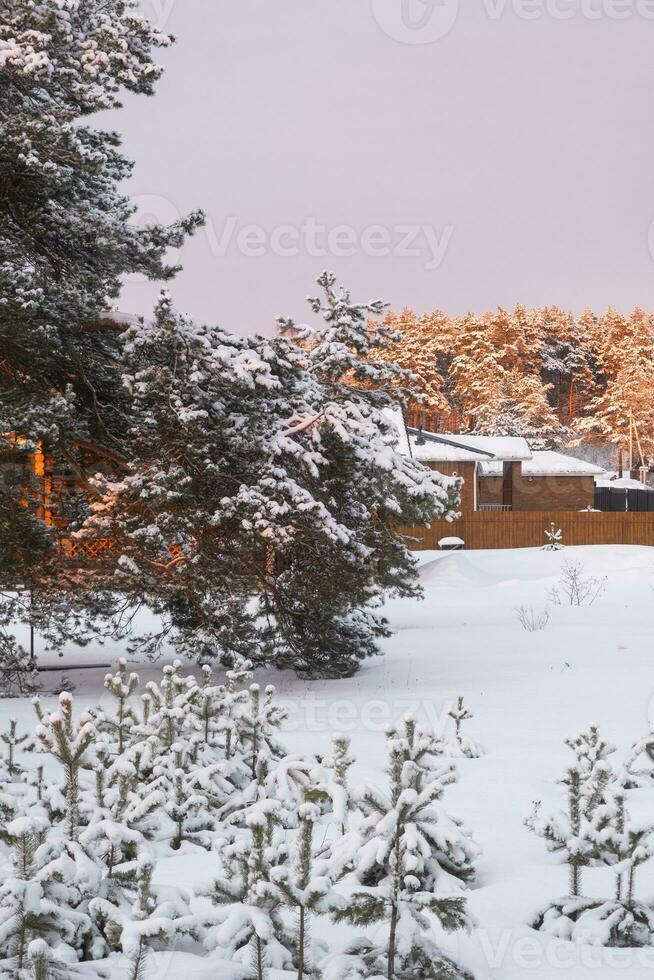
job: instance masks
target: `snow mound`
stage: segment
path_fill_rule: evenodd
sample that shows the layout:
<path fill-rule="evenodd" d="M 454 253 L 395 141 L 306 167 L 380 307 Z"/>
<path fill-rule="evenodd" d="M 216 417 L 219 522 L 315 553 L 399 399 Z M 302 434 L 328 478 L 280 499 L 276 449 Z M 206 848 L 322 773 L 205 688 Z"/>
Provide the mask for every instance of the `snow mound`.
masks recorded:
<path fill-rule="evenodd" d="M 457 552 L 450 552 L 423 565 L 419 572 L 420 583 L 427 588 L 445 587 L 449 588 L 461 585 L 472 586 L 488 586 L 493 584 L 496 580 L 495 576 L 482 570 L 464 554 Z"/>

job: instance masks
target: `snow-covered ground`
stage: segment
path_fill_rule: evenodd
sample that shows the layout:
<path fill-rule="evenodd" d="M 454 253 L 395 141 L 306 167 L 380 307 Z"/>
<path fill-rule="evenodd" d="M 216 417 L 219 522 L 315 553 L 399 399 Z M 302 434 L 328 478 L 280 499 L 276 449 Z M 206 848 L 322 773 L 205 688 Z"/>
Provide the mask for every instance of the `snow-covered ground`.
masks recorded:
<path fill-rule="evenodd" d="M 460 781 L 446 793 L 445 806 L 469 825 L 483 850 L 468 901 L 480 927 L 473 933 L 442 941 L 478 978 L 553 980 L 564 975 L 579 980 L 654 977 L 654 951 L 597 948 L 560 942 L 529 929 L 527 922 L 538 908 L 567 891 L 567 871 L 522 824 L 536 800 L 548 808 L 558 800 L 555 782 L 572 757 L 562 740 L 596 722 L 606 738 L 618 746 L 617 760 L 654 720 L 654 548 L 605 546 L 549 552 L 529 550 L 420 554 L 425 600 L 391 601 L 386 608 L 394 633 L 385 644 L 386 657 L 366 663 L 354 679 L 326 682 L 302 682 L 289 673 L 260 675 L 257 680 L 274 682 L 291 716 L 284 735 L 289 751 L 325 753 L 333 730 L 349 732 L 357 761 L 353 778 L 382 783 L 385 725 L 409 711 L 437 728 L 444 723 L 447 707 L 460 694 L 475 715 L 464 730 L 485 747 L 483 758 L 458 761 Z M 563 562 L 581 562 L 585 574 L 606 580 L 605 590 L 593 605 L 580 608 L 548 604 L 548 591 L 560 581 Z M 158 880 L 190 886 L 209 877 L 211 860 L 205 852 L 168 858 L 158 867 Z M 208 961 L 156 954 L 153 976 L 202 980 L 224 974 Z M 76 708 L 102 699 L 103 669 L 80 669 L 69 674 L 76 685 Z M 585 893 L 612 896 L 613 876 L 609 870 L 589 869 L 584 874 Z M 546 630 L 527 633 L 519 623 L 516 608 L 522 605 L 551 613 Z M 654 791 L 642 789 L 629 794 L 629 808 L 635 816 L 654 812 Z M 0 702 L 3 717 L 17 716 L 23 729 L 34 724 L 29 703 Z M 654 903 L 654 859 L 639 871 L 639 898 Z M 115 647 L 78 653 L 79 661 L 105 663 L 120 652 Z M 143 680 L 158 675 L 161 665 L 138 665 Z"/>

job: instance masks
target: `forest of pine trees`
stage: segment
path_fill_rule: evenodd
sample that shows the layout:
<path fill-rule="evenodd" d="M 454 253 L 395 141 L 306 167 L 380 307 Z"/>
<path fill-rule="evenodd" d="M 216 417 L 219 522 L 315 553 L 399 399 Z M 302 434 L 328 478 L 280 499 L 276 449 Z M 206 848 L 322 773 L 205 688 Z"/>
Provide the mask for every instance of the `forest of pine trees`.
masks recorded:
<path fill-rule="evenodd" d="M 532 310 L 518 304 L 514 309 L 452 317 L 439 310 L 420 316 L 409 310 L 388 313 L 384 321 L 401 335 L 388 349 L 384 356 L 413 372 L 422 395 L 412 419 L 443 431 L 461 430 L 501 435 L 524 435 L 535 448 L 553 447 L 558 444 L 590 440 L 625 447 L 628 440 L 631 416 L 636 424 L 645 456 L 654 456 L 654 412 L 650 395 L 654 378 L 654 316 L 637 308 L 628 316 L 611 309 L 599 316 L 587 310 L 578 317 L 555 306 Z"/>

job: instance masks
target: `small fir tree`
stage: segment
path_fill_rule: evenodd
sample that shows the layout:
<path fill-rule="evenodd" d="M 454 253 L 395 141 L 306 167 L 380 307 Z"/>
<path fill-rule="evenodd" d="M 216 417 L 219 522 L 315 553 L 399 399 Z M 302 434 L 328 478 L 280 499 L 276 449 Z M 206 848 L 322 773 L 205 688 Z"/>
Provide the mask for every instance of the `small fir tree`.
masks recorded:
<path fill-rule="evenodd" d="M 342 834 L 347 833 L 349 813 L 353 806 L 350 791 L 348 779 L 350 769 L 354 763 L 354 759 L 350 754 L 351 739 L 346 734 L 338 733 L 332 736 L 332 750 L 330 755 L 323 760 L 323 764 L 332 774 L 325 784 L 325 790 L 331 800 L 333 821 L 339 825 Z"/>
<path fill-rule="evenodd" d="M 464 699 L 460 696 L 455 704 L 449 707 L 448 716 L 454 721 L 454 734 L 443 743 L 442 751 L 445 756 L 456 758 L 479 758 L 483 753 L 481 747 L 462 733 L 462 723 L 475 717 L 464 704 Z"/>
<path fill-rule="evenodd" d="M 107 717 L 105 713 L 95 720 L 97 730 L 102 733 L 108 733 L 115 742 L 117 754 L 121 754 L 130 741 L 132 727 L 138 725 L 140 720 L 130 701 L 137 692 L 139 685 L 139 675 L 133 672 L 128 674 L 126 659 L 120 657 L 115 674 L 108 673 L 104 679 L 104 687 L 113 698 L 115 703 L 115 713 L 113 718 Z"/>
<path fill-rule="evenodd" d="M 316 863 L 314 856 L 313 843 L 314 829 L 320 817 L 320 808 L 314 803 L 303 803 L 299 809 L 299 829 L 288 860 L 271 870 L 271 879 L 281 896 L 281 904 L 296 913 L 298 926 L 294 939 L 297 980 L 317 976 L 310 938 L 310 920 L 312 913 L 328 912 L 333 904 L 334 898 L 332 882 L 327 873 L 326 862 Z"/>
<path fill-rule="evenodd" d="M 243 963 L 249 962 L 254 980 L 265 980 L 268 968 L 291 970 L 293 966 L 294 939 L 289 936 L 281 915 L 283 904 L 280 892 L 272 879 L 273 869 L 285 865 L 287 858 L 287 846 L 273 839 L 274 829 L 270 812 L 261 807 L 247 816 L 247 832 L 236 832 L 217 841 L 216 850 L 220 865 L 220 874 L 206 885 L 196 890 L 196 894 L 210 899 L 217 909 L 204 920 L 208 929 L 204 942 L 209 949 L 218 948 L 225 951 L 229 957 Z"/>
<path fill-rule="evenodd" d="M 41 750 L 51 755 L 60 765 L 63 771 L 62 797 L 64 801 L 67 840 L 73 841 L 77 839 L 82 817 L 82 803 L 80 781 L 80 775 L 83 769 L 92 767 L 91 750 L 96 734 L 89 713 L 82 713 L 76 725 L 73 720 L 73 702 L 70 694 L 62 694 L 59 699 L 61 711 L 52 714 L 46 719 L 38 706 L 37 711 L 41 722 L 36 729 L 37 742 Z"/>
<path fill-rule="evenodd" d="M 445 789 L 456 777 L 452 766 L 437 765 L 433 757 L 438 743 L 432 732 L 421 730 L 411 718 L 405 719 L 403 734 L 391 729 L 388 738 L 388 761 L 389 793 L 383 793 L 372 787 L 365 787 L 356 795 L 363 817 L 360 827 L 339 843 L 333 866 L 337 872 L 344 867 L 354 866 L 358 880 L 367 887 L 343 900 L 333 914 L 336 921 L 346 921 L 365 926 L 384 921 L 388 923 L 388 939 L 381 947 L 370 946 L 364 958 L 368 968 L 382 972 L 391 980 L 411 970 L 424 970 L 424 977 L 439 977 L 438 971 L 451 970 L 451 976 L 466 976 L 438 948 L 429 935 L 431 912 L 446 930 L 455 931 L 472 925 L 461 892 L 461 879 L 472 875 L 472 861 L 478 852 L 467 831 L 437 805 Z M 342 855 L 349 853 L 345 863 Z"/>

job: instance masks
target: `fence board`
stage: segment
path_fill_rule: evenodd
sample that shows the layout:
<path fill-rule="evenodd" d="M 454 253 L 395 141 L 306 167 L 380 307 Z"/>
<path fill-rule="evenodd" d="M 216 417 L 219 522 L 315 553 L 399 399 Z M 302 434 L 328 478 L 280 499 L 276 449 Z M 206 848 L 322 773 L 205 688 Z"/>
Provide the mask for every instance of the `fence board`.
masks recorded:
<path fill-rule="evenodd" d="M 409 546 L 416 550 L 437 550 L 439 539 L 450 536 L 457 536 L 463 539 L 467 550 L 537 547 L 546 543 L 545 532 L 552 522 L 563 531 L 563 542 L 568 545 L 628 544 L 654 546 L 654 512 L 606 512 L 602 513 L 553 511 L 513 512 L 485 512 L 465 512 L 456 520 L 449 522 L 441 519 L 434 521 L 430 527 L 403 526 L 398 529 L 410 538 Z"/>

